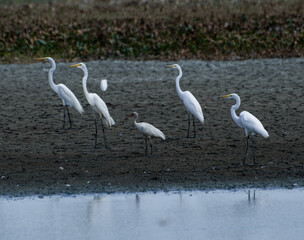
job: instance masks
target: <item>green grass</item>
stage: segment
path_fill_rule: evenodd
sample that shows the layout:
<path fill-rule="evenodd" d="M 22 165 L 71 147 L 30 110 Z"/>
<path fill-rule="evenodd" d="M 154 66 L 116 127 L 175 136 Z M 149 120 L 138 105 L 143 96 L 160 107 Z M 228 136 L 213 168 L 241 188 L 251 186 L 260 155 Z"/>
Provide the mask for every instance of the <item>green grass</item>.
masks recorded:
<path fill-rule="evenodd" d="M 45 1 L 41 3 L 27 0 L 25 4 L 20 1 L 8 1 L 0 3 L 0 62 L 19 62 L 30 61 L 39 56 L 56 56 L 62 60 L 68 61 L 79 58 L 83 60 L 111 58 L 148 59 L 236 59 L 274 57 L 296 57 L 304 55 L 304 1 L 300 0 L 233 1 L 223 0 L 205 1 L 201 0 L 193 1 L 181 1 L 177 4 L 173 1 L 168 1 L 164 4 L 156 1 L 146 3 L 126 0 L 112 4 L 108 1 L 97 1 L 91 0 L 88 5 L 80 1 Z"/>

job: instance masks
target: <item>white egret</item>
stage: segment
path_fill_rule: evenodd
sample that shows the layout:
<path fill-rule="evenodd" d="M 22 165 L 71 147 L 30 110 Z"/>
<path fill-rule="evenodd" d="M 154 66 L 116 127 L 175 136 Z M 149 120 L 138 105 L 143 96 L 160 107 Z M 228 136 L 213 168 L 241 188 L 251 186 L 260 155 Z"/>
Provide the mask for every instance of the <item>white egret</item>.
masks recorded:
<path fill-rule="evenodd" d="M 72 65 L 69 67 L 75 67 L 79 68 L 84 72 L 84 76 L 82 80 L 83 89 L 85 96 L 93 111 L 95 122 L 95 149 L 97 146 L 97 124 L 96 117 L 95 113 L 98 114 L 101 120 L 102 129 L 104 138 L 104 143 L 106 148 L 107 148 L 105 131 L 104 126 L 109 127 L 110 127 L 115 124 L 114 120 L 113 119 L 110 115 L 107 106 L 103 100 L 95 93 L 89 93 L 87 89 L 87 85 L 88 71 L 86 66 L 83 62 L 78 64 Z"/>
<path fill-rule="evenodd" d="M 187 137 L 189 137 L 190 127 L 191 123 L 190 122 L 190 117 L 192 113 L 193 124 L 194 130 L 194 137 L 196 137 L 195 124 L 194 116 L 202 123 L 204 123 L 204 118 L 201 106 L 200 105 L 196 98 L 193 96 L 191 92 L 187 91 L 182 91 L 180 87 L 179 82 L 182 76 L 182 72 L 181 68 L 178 64 L 175 64 L 166 66 L 168 68 L 173 68 L 178 69 L 179 73 L 179 74 L 176 79 L 176 90 L 179 96 L 183 102 L 187 110 L 188 116 L 188 128 Z"/>
<path fill-rule="evenodd" d="M 152 125 L 148 123 L 144 122 L 137 123 L 136 121 L 138 117 L 138 113 L 136 112 L 134 112 L 132 113 L 126 117 L 124 121 L 126 121 L 128 118 L 133 116 L 134 118 L 134 124 L 140 133 L 142 133 L 145 137 L 145 141 L 146 145 L 145 154 L 147 156 L 148 147 L 147 145 L 147 141 L 151 142 L 150 143 L 151 151 L 151 157 L 152 155 L 152 143 L 151 139 L 155 137 L 165 140 L 165 135 L 158 129 Z"/>
<path fill-rule="evenodd" d="M 106 91 L 108 86 L 107 81 L 108 80 L 104 79 L 102 81 L 101 79 L 100 86 L 101 90 L 105 92 Z"/>
<path fill-rule="evenodd" d="M 56 64 L 54 60 L 50 57 L 44 57 L 42 58 L 37 58 L 37 60 L 43 60 L 52 64 L 52 66 L 48 73 L 48 78 L 50 87 L 52 88 L 54 92 L 56 92 L 61 99 L 63 104 L 64 109 L 63 120 L 63 129 L 65 129 L 65 113 L 67 109 L 67 111 L 69 120 L 70 128 L 72 127 L 72 123 L 70 117 L 69 111 L 67 106 L 70 106 L 75 108 L 80 114 L 81 114 L 85 113 L 80 103 L 72 91 L 63 84 L 55 84 L 53 80 L 53 74 L 56 68 Z"/>
<path fill-rule="evenodd" d="M 244 157 L 243 164 L 245 164 L 246 157 L 248 149 L 248 142 L 249 136 L 251 137 L 252 141 L 252 146 L 253 162 L 255 163 L 254 145 L 254 141 L 253 138 L 254 134 L 259 134 L 266 138 L 270 137 L 268 133 L 265 129 L 260 121 L 254 116 L 250 113 L 246 111 L 242 111 L 239 115 L 239 116 L 236 115 L 236 111 L 240 106 L 241 101 L 239 96 L 234 93 L 226 95 L 220 96 L 222 98 L 232 98 L 236 100 L 236 104 L 231 107 L 231 114 L 232 118 L 237 125 L 245 130 L 246 142 L 245 156 Z"/>

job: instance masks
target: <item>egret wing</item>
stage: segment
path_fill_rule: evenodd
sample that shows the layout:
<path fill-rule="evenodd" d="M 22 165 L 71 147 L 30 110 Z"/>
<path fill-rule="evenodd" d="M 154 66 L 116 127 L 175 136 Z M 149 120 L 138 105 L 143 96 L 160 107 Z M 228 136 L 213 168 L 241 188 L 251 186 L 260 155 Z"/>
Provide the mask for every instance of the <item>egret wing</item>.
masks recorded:
<path fill-rule="evenodd" d="M 246 111 L 244 111 L 240 113 L 240 120 L 242 127 L 253 133 L 256 133 L 261 135 L 266 138 L 270 136 L 269 135 L 267 131 L 265 129 L 262 124 L 255 116 L 250 113 Z"/>
<path fill-rule="evenodd" d="M 94 105 L 94 106 L 98 111 L 98 112 L 102 114 L 102 115 L 105 119 L 107 121 L 107 125 L 111 126 L 113 122 L 111 119 L 111 117 L 108 110 L 107 106 L 103 100 L 96 94 L 92 94 Z"/>
<path fill-rule="evenodd" d="M 84 112 L 84 111 L 80 103 L 76 97 L 70 89 L 68 88 L 63 84 L 59 84 L 59 89 L 58 94 L 61 99 L 62 99 L 65 104 L 74 107 L 79 113 L 83 114 Z"/>
<path fill-rule="evenodd" d="M 161 139 L 165 140 L 165 135 L 158 129 L 152 125 L 148 123 L 142 122 L 143 123 L 138 123 L 139 129 L 139 131 L 143 133 L 144 135 L 154 137 L 163 138 Z"/>
<path fill-rule="evenodd" d="M 183 99 L 182 99 L 184 104 L 188 111 L 192 113 L 196 118 L 198 118 L 201 123 L 205 122 L 204 121 L 204 118 L 201 106 L 200 105 L 196 98 L 188 91 L 185 91 L 183 95 Z"/>

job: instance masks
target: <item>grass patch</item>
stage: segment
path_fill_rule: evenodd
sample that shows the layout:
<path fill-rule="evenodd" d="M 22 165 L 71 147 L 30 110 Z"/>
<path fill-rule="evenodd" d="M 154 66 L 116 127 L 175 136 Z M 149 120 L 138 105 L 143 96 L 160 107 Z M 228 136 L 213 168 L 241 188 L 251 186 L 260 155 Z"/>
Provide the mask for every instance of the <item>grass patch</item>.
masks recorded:
<path fill-rule="evenodd" d="M 57 56 L 63 61 L 112 58 L 143 59 L 235 59 L 274 57 L 296 57 L 303 56 L 304 36 L 304 2 L 300 0 L 271 0 L 261 1 L 257 0 L 239 1 L 220 0 L 208 1 L 204 0 L 184 1 L 102 1 L 92 0 L 82 1 L 46 1 L 42 3 L 35 1 L 27 1 L 23 3 L 19 1 L 5 1 L 0 4 L 0 62 L 7 62 L 29 61 L 38 56 Z"/>

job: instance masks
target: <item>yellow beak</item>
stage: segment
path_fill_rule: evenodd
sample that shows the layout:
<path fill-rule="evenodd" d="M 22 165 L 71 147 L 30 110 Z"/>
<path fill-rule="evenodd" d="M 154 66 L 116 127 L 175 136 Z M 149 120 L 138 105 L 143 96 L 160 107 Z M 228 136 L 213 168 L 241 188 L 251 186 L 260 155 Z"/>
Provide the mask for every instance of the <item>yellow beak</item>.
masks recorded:
<path fill-rule="evenodd" d="M 76 64 L 74 65 L 69 66 L 71 67 L 77 67 L 82 65 L 80 64 Z"/>
<path fill-rule="evenodd" d="M 231 96 L 229 93 L 228 95 L 223 95 L 219 97 L 223 98 L 231 97 Z"/>
<path fill-rule="evenodd" d="M 42 58 L 36 58 L 36 60 L 46 60 L 48 58 L 44 57 Z"/>
<path fill-rule="evenodd" d="M 173 65 L 167 65 L 166 68 L 170 68 L 175 67 L 174 63 Z"/>

